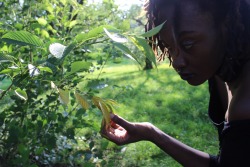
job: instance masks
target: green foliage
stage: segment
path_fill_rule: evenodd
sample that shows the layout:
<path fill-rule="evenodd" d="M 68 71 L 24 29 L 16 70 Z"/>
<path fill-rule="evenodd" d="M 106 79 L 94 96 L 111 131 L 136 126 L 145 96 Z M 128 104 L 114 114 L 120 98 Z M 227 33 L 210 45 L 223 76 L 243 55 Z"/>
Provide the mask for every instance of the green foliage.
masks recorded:
<path fill-rule="evenodd" d="M 42 47 L 43 46 L 43 42 L 36 36 L 28 32 L 24 31 L 18 31 L 20 32 L 16 31 L 18 32 L 10 32 L 6 33 L 3 37 L 2 35 L 2 40 L 10 44 L 14 44 L 23 45 L 25 46 L 26 45 Z"/>
<path fill-rule="evenodd" d="M 163 27 L 166 22 L 165 20 L 165 22 L 161 24 L 153 29 L 149 30 L 151 31 L 146 32 L 140 36 L 146 37 L 150 37 L 155 35 L 160 32 L 160 31 Z"/>
<path fill-rule="evenodd" d="M 85 1 L 49 0 L 24 0 L 23 4 L 13 0 L 5 0 L 0 3 L 0 33 L 1 37 L 0 46 L 0 100 L 1 104 L 0 115 L 0 161 L 2 166 L 75 166 L 85 164 L 92 166 L 105 164 L 103 157 L 103 151 L 108 147 L 107 142 L 102 141 L 97 133 L 101 125 L 101 110 L 106 121 L 110 120 L 108 113 L 114 111 L 115 101 L 98 98 L 93 98 L 103 86 L 101 80 L 92 77 L 93 73 L 103 68 L 108 60 L 122 57 L 124 52 L 141 64 L 145 59 L 145 55 L 152 60 L 153 54 L 141 35 L 134 35 L 128 31 L 129 21 L 120 17 L 117 7 L 112 0 L 104 0 L 102 4 L 97 5 L 89 4 Z M 133 51 L 140 52 L 140 55 L 130 51 L 131 44 L 135 49 Z M 122 22 L 121 26 L 116 26 L 118 22 Z M 79 87 L 83 83 L 88 83 L 83 87 Z"/>

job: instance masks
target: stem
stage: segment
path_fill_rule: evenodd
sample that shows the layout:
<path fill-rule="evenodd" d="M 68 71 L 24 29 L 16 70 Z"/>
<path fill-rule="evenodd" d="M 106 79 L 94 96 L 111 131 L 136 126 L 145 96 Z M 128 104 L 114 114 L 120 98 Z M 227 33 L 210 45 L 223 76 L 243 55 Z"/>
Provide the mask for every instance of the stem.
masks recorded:
<path fill-rule="evenodd" d="M 8 90 L 6 90 L 1 93 L 0 100 L 2 100 L 2 99 L 11 88 L 13 85 L 13 81 L 12 84 L 6 89 Z"/>
<path fill-rule="evenodd" d="M 101 68 L 100 73 L 99 73 L 97 78 L 98 80 L 100 76 L 104 68 L 104 67 L 106 64 L 109 58 L 109 55 L 104 62 L 104 63 Z"/>
<path fill-rule="evenodd" d="M 32 65 L 33 63 L 33 54 L 31 50 L 30 52 L 30 61 Z M 31 48 L 30 47 L 30 49 L 31 49 Z"/>
<path fill-rule="evenodd" d="M 7 91 L 8 93 L 9 91 L 14 84 L 15 83 L 21 83 L 24 79 L 28 78 L 27 77 L 19 79 L 17 82 L 14 82 L 15 79 L 14 78 L 11 84 L 7 89 L 8 90 L 3 91 L 0 96 L 0 100 L 2 100 L 2 98 L 6 95 Z M 25 72 L 27 72 L 26 70 Z"/>
<path fill-rule="evenodd" d="M 76 107 L 73 107 L 69 113 L 69 115 L 73 113 L 72 112 L 76 109 L 78 105 L 74 106 Z"/>
<path fill-rule="evenodd" d="M 110 39 L 105 39 L 101 41 L 90 42 L 92 43 L 87 43 L 87 45 L 91 45 L 105 42 L 109 40 Z"/>

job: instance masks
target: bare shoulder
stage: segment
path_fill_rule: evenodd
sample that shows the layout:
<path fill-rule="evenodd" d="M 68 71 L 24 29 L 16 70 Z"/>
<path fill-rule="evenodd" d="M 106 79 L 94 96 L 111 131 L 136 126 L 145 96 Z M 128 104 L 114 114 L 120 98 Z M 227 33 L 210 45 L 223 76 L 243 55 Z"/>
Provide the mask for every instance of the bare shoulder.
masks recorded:
<path fill-rule="evenodd" d="M 241 120 L 250 119 L 250 62 L 249 62 L 245 64 L 245 65 L 240 76 L 236 82 L 232 84 L 231 88 L 232 94 L 232 98 L 229 105 L 229 111 L 228 120 Z"/>

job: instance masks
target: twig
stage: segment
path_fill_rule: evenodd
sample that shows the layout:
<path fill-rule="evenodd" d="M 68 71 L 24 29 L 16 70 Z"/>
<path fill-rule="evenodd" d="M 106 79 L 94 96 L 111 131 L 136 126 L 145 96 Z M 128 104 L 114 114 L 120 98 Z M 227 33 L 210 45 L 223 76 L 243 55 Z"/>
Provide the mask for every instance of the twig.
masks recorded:
<path fill-rule="evenodd" d="M 8 90 L 6 90 L 1 93 L 0 100 L 2 100 L 2 99 L 11 88 L 13 85 L 13 81 L 12 84 L 6 89 Z"/>

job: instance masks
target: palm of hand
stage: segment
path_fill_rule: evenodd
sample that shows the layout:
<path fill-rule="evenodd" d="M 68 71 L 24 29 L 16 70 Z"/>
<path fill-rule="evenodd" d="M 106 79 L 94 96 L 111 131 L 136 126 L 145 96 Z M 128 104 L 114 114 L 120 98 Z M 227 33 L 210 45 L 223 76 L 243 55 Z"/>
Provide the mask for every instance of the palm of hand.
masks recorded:
<path fill-rule="evenodd" d="M 101 131 L 101 135 L 111 141 L 117 144 L 118 145 L 122 145 L 135 142 L 142 140 L 147 140 L 148 138 L 147 134 L 149 134 L 148 132 L 152 127 L 153 126 L 149 123 L 131 123 L 126 121 L 119 117 L 115 117 L 117 118 L 121 121 L 122 119 L 122 122 L 119 122 L 123 125 L 121 126 L 112 121 L 110 122 L 110 126 L 107 127 L 109 128 L 102 127 Z"/>

